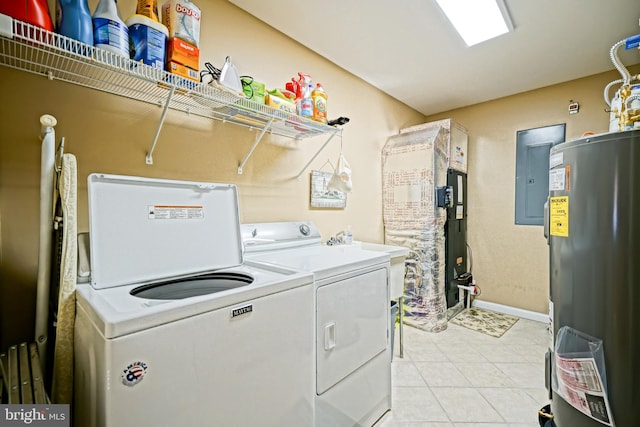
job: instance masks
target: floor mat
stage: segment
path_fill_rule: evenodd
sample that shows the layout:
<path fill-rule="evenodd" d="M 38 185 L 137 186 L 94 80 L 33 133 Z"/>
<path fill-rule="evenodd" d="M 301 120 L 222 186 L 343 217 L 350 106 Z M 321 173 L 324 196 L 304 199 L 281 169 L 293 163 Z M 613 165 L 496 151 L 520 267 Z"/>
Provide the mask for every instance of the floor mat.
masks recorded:
<path fill-rule="evenodd" d="M 518 317 L 508 315 L 494 312 L 478 308 L 473 307 L 464 310 L 450 320 L 453 323 L 467 328 L 476 331 L 495 337 L 499 338 L 518 321 Z"/>

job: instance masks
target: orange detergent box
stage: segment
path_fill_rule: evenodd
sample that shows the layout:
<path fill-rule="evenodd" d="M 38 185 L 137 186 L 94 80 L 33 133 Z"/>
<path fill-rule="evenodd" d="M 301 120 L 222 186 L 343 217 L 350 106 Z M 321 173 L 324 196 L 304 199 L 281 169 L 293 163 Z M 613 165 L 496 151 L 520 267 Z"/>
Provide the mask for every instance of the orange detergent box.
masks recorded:
<path fill-rule="evenodd" d="M 172 63 L 170 62 L 181 64 L 194 70 L 199 70 L 199 58 L 200 52 L 199 48 L 176 37 L 172 37 L 167 40 L 166 63 Z"/>
<path fill-rule="evenodd" d="M 192 69 L 176 62 L 171 61 L 167 65 L 167 69 L 170 73 L 196 82 L 200 82 L 200 77 L 198 71 Z"/>

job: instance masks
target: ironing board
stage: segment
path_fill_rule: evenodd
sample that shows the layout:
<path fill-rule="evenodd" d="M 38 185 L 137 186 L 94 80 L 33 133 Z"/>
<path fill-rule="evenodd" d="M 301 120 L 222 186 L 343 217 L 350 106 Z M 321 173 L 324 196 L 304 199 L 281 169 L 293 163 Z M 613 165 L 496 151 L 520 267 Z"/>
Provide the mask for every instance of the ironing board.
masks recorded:
<path fill-rule="evenodd" d="M 59 285 L 52 288 L 52 303 L 53 307 L 57 307 L 55 319 L 55 331 L 50 335 L 50 339 L 55 338 L 52 373 L 51 399 L 55 403 L 71 403 L 73 398 L 73 364 L 74 342 L 75 306 L 75 295 L 77 276 L 77 168 L 75 155 L 65 153 L 62 157 L 60 173 L 58 179 L 58 191 L 59 195 L 57 212 L 55 223 L 62 228 L 61 246 L 55 245 L 54 250 L 58 249 L 59 266 Z M 62 217 L 59 217 L 61 211 Z"/>

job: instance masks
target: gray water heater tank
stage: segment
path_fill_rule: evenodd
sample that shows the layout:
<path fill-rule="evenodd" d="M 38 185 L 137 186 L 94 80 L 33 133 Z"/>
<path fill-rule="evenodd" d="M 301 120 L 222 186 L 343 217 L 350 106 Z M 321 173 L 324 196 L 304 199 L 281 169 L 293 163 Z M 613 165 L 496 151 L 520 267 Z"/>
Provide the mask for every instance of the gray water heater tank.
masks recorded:
<path fill-rule="evenodd" d="M 613 421 L 617 427 L 637 427 L 640 423 L 640 270 L 636 268 L 640 263 L 640 129 L 586 137 L 557 145 L 550 151 L 550 188 L 545 229 L 550 247 L 550 295 L 555 351 L 550 353 L 551 380 L 561 379 L 574 399 L 561 397 L 556 386 L 553 391 L 551 407 L 556 427 L 599 427 Z M 578 364 L 557 366 L 558 355 L 574 361 L 585 355 L 592 358 L 600 371 L 608 406 L 597 393 L 580 393 L 582 379 L 588 381 Z M 572 377 L 578 383 L 571 384 Z"/>

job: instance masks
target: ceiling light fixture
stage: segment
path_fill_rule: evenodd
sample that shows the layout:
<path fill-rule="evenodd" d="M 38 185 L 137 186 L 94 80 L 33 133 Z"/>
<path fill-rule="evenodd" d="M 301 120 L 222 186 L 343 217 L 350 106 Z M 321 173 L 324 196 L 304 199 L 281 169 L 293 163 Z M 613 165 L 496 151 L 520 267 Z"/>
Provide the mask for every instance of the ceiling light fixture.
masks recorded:
<path fill-rule="evenodd" d="M 435 0 L 463 39 L 467 46 L 471 46 L 509 32 L 513 30 L 513 26 L 510 19 L 504 0 Z"/>

